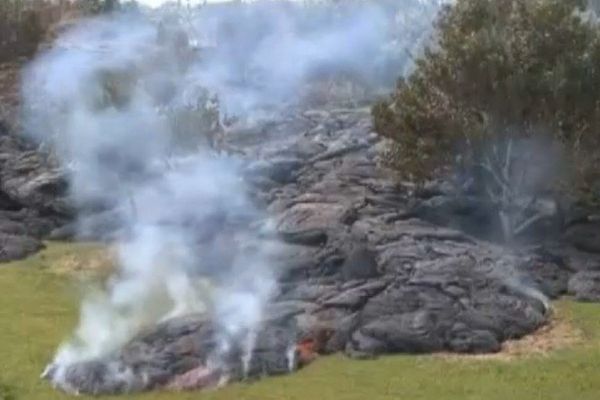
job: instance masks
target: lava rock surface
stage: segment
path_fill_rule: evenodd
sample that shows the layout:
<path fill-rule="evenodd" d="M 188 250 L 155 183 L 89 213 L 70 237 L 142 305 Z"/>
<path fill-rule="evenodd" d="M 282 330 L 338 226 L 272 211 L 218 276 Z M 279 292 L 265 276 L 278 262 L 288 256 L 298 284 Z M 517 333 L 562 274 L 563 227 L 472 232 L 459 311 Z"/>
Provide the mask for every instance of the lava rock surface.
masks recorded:
<path fill-rule="evenodd" d="M 43 239 L 48 237 L 53 230 L 61 226 L 70 219 L 72 214 L 67 204 L 66 197 L 67 186 L 65 176 L 61 169 L 52 165 L 46 158 L 9 132 L 7 125 L 2 129 L 0 120 L 0 262 L 9 261 L 24 258 L 34 253 L 43 247 Z"/>
<path fill-rule="evenodd" d="M 510 250 L 475 238 L 462 231 L 439 226 L 416 217 L 409 199 L 398 186 L 393 176 L 378 164 L 382 141 L 373 132 L 368 109 L 332 109 L 304 112 L 293 110 L 263 124 L 251 128 L 242 125 L 229 127 L 226 144 L 247 162 L 244 175 L 253 198 L 266 209 L 275 222 L 275 234 L 259 240 L 277 241 L 279 250 L 270 260 L 278 275 L 278 290 L 268 306 L 251 358 L 244 365 L 241 349 L 234 349 L 224 367 L 208 371 L 210 350 L 216 347 L 214 329 L 206 317 L 187 317 L 170 320 L 142 334 L 109 359 L 71 365 L 60 379 L 47 374 L 66 391 L 80 393 L 111 394 L 163 388 L 198 388 L 210 385 L 226 375 L 230 381 L 290 372 L 298 367 L 297 343 L 310 339 L 317 353 L 343 352 L 352 357 L 368 357 L 393 353 L 427 353 L 445 351 L 464 353 L 487 353 L 500 351 L 503 341 L 519 338 L 534 331 L 546 323 L 550 314 L 549 299 L 583 288 L 568 261 L 582 253 L 566 253 L 563 248 Z"/>

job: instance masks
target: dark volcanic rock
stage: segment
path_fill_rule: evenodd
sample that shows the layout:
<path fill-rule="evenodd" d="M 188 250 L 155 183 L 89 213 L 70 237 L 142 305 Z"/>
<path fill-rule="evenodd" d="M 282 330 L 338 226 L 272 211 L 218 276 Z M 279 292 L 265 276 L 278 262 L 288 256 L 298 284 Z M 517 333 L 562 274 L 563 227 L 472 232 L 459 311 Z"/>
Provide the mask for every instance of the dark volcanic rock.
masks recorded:
<path fill-rule="evenodd" d="M 0 262 L 3 262 L 20 259 L 24 258 L 39 251 L 43 246 L 42 242 L 31 237 L 25 236 L 20 236 L 0 233 Z"/>
<path fill-rule="evenodd" d="M 367 279 L 375 277 L 379 275 L 378 266 L 376 259 L 376 253 L 372 251 L 363 245 L 359 245 L 349 254 L 341 268 L 343 277 L 346 280 L 361 279 Z"/>
<path fill-rule="evenodd" d="M 475 236 L 483 238 L 490 237 L 495 232 L 499 232 L 500 227 L 499 222 L 495 216 L 495 212 L 491 204 L 486 203 L 479 198 L 474 196 L 457 196 L 451 195 L 439 194 L 416 203 L 411 212 L 415 215 L 422 219 L 439 225 L 461 230 Z"/>
<path fill-rule="evenodd" d="M 600 254 L 600 221 L 595 223 L 579 224 L 569 228 L 565 234 L 566 240 L 579 250 L 586 252 Z"/>
<path fill-rule="evenodd" d="M 11 135 L 8 131 L 0 132 L 0 235 L 2 239 L 0 261 L 7 261 L 26 257 L 43 247 L 41 239 L 48 236 L 51 231 L 65 222 L 69 213 L 65 200 L 66 182 L 61 171 L 47 163 L 44 157 L 29 148 L 25 142 Z"/>
<path fill-rule="evenodd" d="M 522 295 L 507 295 L 504 288 L 508 283 L 494 276 L 484 263 L 479 263 L 470 258 L 461 257 L 444 259 L 419 265 L 406 282 L 398 281 L 368 301 L 360 314 L 359 328 L 350 341 L 348 351 L 352 354 L 403 352 L 417 353 L 445 350 L 465 352 L 493 352 L 499 350 L 499 343 L 509 338 L 520 337 L 536 329 L 544 323 L 546 310 L 536 308 L 535 299 Z"/>
<path fill-rule="evenodd" d="M 55 365 L 48 368 L 44 375 L 66 392 L 81 394 L 118 394 L 142 391 L 158 388 L 185 389 L 200 389 L 209 387 L 218 380 L 235 381 L 259 378 L 266 375 L 275 375 L 287 373 L 298 368 L 298 360 L 295 349 L 296 331 L 283 320 L 271 320 L 256 335 L 256 340 L 249 355 L 242 346 L 244 340 L 232 341 L 233 347 L 223 354 L 218 354 L 220 341 L 224 339 L 221 332 L 204 317 L 199 316 L 171 320 L 158 326 L 153 330 L 142 334 L 126 345 L 119 355 L 99 360 L 77 363 L 64 367 Z M 200 368 L 207 370 L 209 375 L 203 374 L 190 382 L 190 373 Z"/>
<path fill-rule="evenodd" d="M 596 302 L 600 301 L 600 271 L 581 271 L 572 276 L 568 284 L 568 290 L 570 294 L 574 295 L 577 300 L 583 301 Z"/>
<path fill-rule="evenodd" d="M 3 161 L 0 171 L 0 180 L 4 191 L 13 201 L 26 207 L 37 210 L 47 215 L 69 215 L 71 211 L 66 200 L 67 183 L 63 172 L 58 168 L 48 164 L 41 155 L 33 151 L 26 151 L 20 152 L 11 148 L 10 153 L 3 154 Z"/>
<path fill-rule="evenodd" d="M 210 361 L 216 347 L 215 327 L 203 316 L 172 320 L 141 334 L 110 359 L 72 366 L 66 382 L 57 382 L 66 390 L 90 393 L 110 393 L 165 388 L 203 388 L 226 376 L 233 380 L 285 373 L 297 369 L 297 343 L 311 343 L 320 354 L 343 351 L 350 356 L 369 357 L 389 353 L 421 353 L 441 351 L 483 353 L 499 351 L 504 341 L 525 336 L 545 324 L 550 313 L 548 298 L 564 294 L 573 267 L 570 261 L 581 253 L 515 251 L 475 239 L 464 232 L 483 233 L 494 224 L 485 205 L 468 198 L 458 202 L 447 197 L 444 190 L 431 190 L 416 211 L 389 173 L 377 165 L 379 139 L 371 134 L 369 110 L 321 110 L 280 115 L 280 120 L 245 129 L 239 126 L 227 133 L 227 147 L 239 150 L 247 160 L 245 178 L 258 202 L 264 204 L 273 219 L 275 234 L 256 235 L 258 240 L 278 241 L 278 249 L 269 260 L 278 275 L 280 285 L 268 306 L 250 358 L 244 358 L 240 340 L 216 368 Z M 583 283 L 596 282 L 589 278 L 569 282 L 569 291 L 584 293 Z M 107 371 L 121 371 L 116 382 Z M 593 296 L 596 288 L 586 289 Z"/>
<path fill-rule="evenodd" d="M 555 299 L 567 293 L 569 279 L 572 272 L 568 270 L 561 260 L 560 263 L 550 260 L 533 260 L 526 260 L 520 267 L 533 281 L 530 285 L 535 287 L 550 298 Z"/>
<path fill-rule="evenodd" d="M 254 176 L 262 176 L 267 178 L 278 184 L 288 184 L 294 182 L 295 172 L 303 166 L 302 160 L 290 158 L 291 159 L 286 159 L 272 160 L 255 163 L 249 167 L 246 173 L 248 177 L 252 178 Z"/>
<path fill-rule="evenodd" d="M 322 245 L 327 242 L 327 232 L 323 229 L 315 228 L 317 229 L 310 229 L 294 231 L 292 230 L 283 230 L 279 232 L 280 235 L 283 241 L 293 244 L 298 244 L 308 246 L 318 246 Z"/>
<path fill-rule="evenodd" d="M 349 344 L 349 351 L 371 354 L 378 354 L 399 352 L 408 353 L 420 353 L 441 351 L 445 346 L 436 330 L 444 330 L 449 327 L 440 324 L 439 315 L 423 310 L 410 313 L 406 313 L 378 318 L 363 325 L 355 332 Z"/>

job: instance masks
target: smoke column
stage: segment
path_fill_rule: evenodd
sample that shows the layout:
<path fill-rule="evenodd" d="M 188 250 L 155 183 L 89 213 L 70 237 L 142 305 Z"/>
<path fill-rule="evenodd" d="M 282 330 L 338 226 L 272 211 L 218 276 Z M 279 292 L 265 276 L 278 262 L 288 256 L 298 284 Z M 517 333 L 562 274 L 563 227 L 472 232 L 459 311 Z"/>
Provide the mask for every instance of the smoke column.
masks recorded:
<path fill-rule="evenodd" d="M 388 84 L 391 77 L 410 68 L 410 54 L 416 53 L 441 2 L 415 0 L 393 7 L 377 2 L 349 2 L 350 6 L 305 6 L 284 2 L 205 6 L 183 17 L 166 9 L 160 23 L 143 15 L 115 15 L 83 21 L 62 35 L 52 49 L 39 56 L 26 71 L 23 88 L 27 134 L 41 143 L 50 145 L 68 173 L 72 203 L 83 213 L 90 209 L 102 208 L 117 213 L 120 226 L 113 236 L 118 250 L 118 270 L 105 286 L 83 298 L 79 324 L 72 338 L 59 347 L 53 366 L 59 369 L 73 363 L 110 357 L 143 328 L 173 317 L 194 313 L 209 313 L 215 317 L 222 333 L 221 348 L 214 351 L 226 353 L 233 340 L 242 341 L 251 353 L 253 335 L 261 321 L 263 308 L 275 288 L 276 277 L 267 257 L 278 249 L 247 234 L 251 222 L 267 219 L 247 196 L 238 159 L 214 154 L 209 148 L 200 146 L 188 152 L 173 152 L 173 130 L 164 111 L 198 105 L 198 94 L 207 89 L 218 96 L 220 104 L 229 114 L 250 115 L 264 108 L 284 105 L 313 76 L 323 71 L 350 71 L 373 86 Z M 197 136 L 209 135 L 198 126 Z"/>

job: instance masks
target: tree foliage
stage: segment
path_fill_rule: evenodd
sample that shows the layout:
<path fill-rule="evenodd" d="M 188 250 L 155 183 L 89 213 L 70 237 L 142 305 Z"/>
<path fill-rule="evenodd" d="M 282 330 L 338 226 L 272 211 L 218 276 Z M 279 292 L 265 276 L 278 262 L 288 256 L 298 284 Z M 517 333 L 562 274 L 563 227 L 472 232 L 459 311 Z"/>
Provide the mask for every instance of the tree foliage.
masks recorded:
<path fill-rule="evenodd" d="M 580 187 L 590 186 L 598 177 L 598 146 L 600 142 L 600 86 L 600 28 L 593 15 L 586 13 L 586 0 L 458 0 L 455 4 L 444 9 L 437 22 L 437 36 L 435 41 L 416 62 L 415 72 L 406 79 L 400 79 L 393 95 L 375 106 L 373 112 L 376 130 L 395 142 L 388 157 L 402 175 L 415 178 L 428 178 L 440 167 L 454 164 L 457 158 L 463 163 L 474 165 L 481 163 L 492 143 L 499 153 L 506 153 L 509 142 L 514 145 L 516 139 L 542 135 L 561 145 L 578 173 Z"/>

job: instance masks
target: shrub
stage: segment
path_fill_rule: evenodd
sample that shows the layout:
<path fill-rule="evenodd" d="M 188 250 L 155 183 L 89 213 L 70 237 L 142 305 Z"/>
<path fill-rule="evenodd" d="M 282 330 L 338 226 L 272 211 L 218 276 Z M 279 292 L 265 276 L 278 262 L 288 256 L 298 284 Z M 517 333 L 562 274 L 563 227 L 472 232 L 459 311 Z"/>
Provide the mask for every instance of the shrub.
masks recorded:
<path fill-rule="evenodd" d="M 171 136 L 171 146 L 174 152 L 179 152 L 183 151 L 192 152 L 196 151 L 200 148 L 209 148 L 215 150 L 219 150 L 223 133 L 222 129 L 218 98 L 202 87 L 197 90 L 197 95 L 193 102 L 183 105 L 176 105 L 170 106 L 164 110 L 170 130 Z"/>
<path fill-rule="evenodd" d="M 508 237 L 514 234 L 522 224 L 532 218 L 526 210 L 543 190 L 550 190 L 567 177 L 548 170 L 562 160 L 575 180 L 569 183 L 579 194 L 588 193 L 600 176 L 600 132 L 600 85 L 600 25 L 586 8 L 586 0 L 458 0 L 442 10 L 437 20 L 435 40 L 416 61 L 415 69 L 409 77 L 400 79 L 393 95 L 372 107 L 376 132 L 394 141 L 386 157 L 403 177 L 423 181 L 445 169 L 464 172 L 497 206 Z"/>
<path fill-rule="evenodd" d="M 48 33 L 58 23 L 65 18 L 80 15 L 96 14 L 113 11 L 120 8 L 120 0 L 0 0 L 0 61 L 11 61 L 19 57 L 29 57 L 35 53 L 40 43 L 51 38 L 46 37 Z M 131 8 L 133 1 L 125 3 Z"/>
<path fill-rule="evenodd" d="M 32 54 L 43 37 L 43 19 L 41 14 L 32 7 L 41 5 L 31 1 L 17 0 L 5 0 L 0 3 L 0 61 L 10 60 L 12 58 L 22 56 L 27 56 Z"/>

